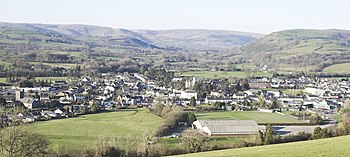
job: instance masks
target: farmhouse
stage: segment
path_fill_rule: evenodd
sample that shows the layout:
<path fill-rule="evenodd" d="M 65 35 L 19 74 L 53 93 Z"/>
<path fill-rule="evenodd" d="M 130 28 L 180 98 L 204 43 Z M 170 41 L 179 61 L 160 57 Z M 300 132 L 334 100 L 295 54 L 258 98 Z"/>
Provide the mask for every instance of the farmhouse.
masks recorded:
<path fill-rule="evenodd" d="M 265 126 L 260 126 L 253 120 L 198 120 L 194 122 L 193 123 L 193 127 L 204 133 L 208 134 L 210 136 L 228 136 L 247 135 L 257 135 L 259 130 L 265 130 Z"/>

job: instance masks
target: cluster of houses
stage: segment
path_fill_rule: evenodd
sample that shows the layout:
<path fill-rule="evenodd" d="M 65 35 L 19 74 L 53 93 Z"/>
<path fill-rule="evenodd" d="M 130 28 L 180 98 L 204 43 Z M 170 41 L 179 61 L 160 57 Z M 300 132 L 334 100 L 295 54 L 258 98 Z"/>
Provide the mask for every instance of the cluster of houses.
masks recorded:
<path fill-rule="evenodd" d="M 158 86 L 156 81 L 148 78 L 140 74 L 111 74 L 107 73 L 95 78 L 87 77 L 77 78 L 73 78 L 68 81 L 54 81 L 49 87 L 33 87 L 35 88 L 3 86 L 0 92 L 0 96 L 5 98 L 7 102 L 7 107 L 22 105 L 32 111 L 31 115 L 19 115 L 30 121 L 40 119 L 39 117 L 47 117 L 51 118 L 72 116 L 89 112 L 95 107 L 107 109 L 112 109 L 116 107 L 127 107 L 132 105 L 140 107 L 150 107 L 154 102 L 156 97 L 163 97 L 167 104 L 173 104 L 183 106 L 187 106 L 190 102 L 192 98 L 196 98 L 196 105 L 205 104 L 214 104 L 218 102 L 226 104 L 221 108 L 226 110 L 241 109 L 245 106 L 242 102 L 246 101 L 250 103 L 261 101 L 262 99 L 268 103 L 276 101 L 280 104 L 280 108 L 291 110 L 309 110 L 312 112 L 317 112 L 334 111 L 342 105 L 345 99 L 350 97 L 350 81 L 340 80 L 317 79 L 315 80 L 305 77 L 301 77 L 296 79 L 280 78 L 255 78 L 248 80 L 250 89 L 233 93 L 225 93 L 225 91 L 211 91 L 204 97 L 199 97 L 197 92 L 192 90 L 198 78 L 190 77 L 176 77 L 172 81 L 185 81 L 185 89 L 181 90 L 177 90 L 173 88 L 164 86 Z M 220 79 L 204 79 L 205 84 L 220 85 Z M 303 91 L 298 94 L 293 94 L 293 91 Z M 287 89 L 290 93 L 284 93 Z M 32 117 L 31 120 L 27 118 Z"/>

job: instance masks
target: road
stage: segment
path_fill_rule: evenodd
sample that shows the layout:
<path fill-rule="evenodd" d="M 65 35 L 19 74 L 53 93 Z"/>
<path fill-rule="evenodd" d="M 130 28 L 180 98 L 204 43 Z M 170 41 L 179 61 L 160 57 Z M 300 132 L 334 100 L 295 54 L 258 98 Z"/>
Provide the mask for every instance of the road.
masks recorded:
<path fill-rule="evenodd" d="M 280 135 L 299 134 L 298 133 L 300 132 L 313 133 L 313 130 L 317 127 L 325 128 L 330 127 L 336 125 L 336 123 L 334 122 L 330 122 L 329 124 L 325 125 L 306 126 L 272 126 L 272 128 L 275 134 Z"/>

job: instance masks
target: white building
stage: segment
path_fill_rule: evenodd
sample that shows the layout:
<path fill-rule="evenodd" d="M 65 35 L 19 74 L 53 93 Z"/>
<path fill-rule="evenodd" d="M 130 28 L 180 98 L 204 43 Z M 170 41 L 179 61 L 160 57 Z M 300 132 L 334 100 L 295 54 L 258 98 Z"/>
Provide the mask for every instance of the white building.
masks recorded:
<path fill-rule="evenodd" d="M 189 90 L 183 91 L 185 90 L 173 90 L 173 92 L 175 95 L 179 95 L 180 98 L 192 99 L 190 98 L 195 97 L 197 100 L 197 92 L 196 92 L 193 90 Z M 180 96 L 179 94 L 180 92 Z M 174 96 L 173 94 L 172 96 Z"/>
<path fill-rule="evenodd" d="M 322 89 L 314 88 L 313 88 L 307 87 L 309 88 L 305 88 L 304 92 L 309 94 L 316 95 L 320 96 L 321 95 L 325 93 L 326 91 Z"/>
<path fill-rule="evenodd" d="M 191 79 L 186 79 L 185 86 L 186 89 L 192 89 L 196 81 L 196 79 L 194 76 L 191 81 Z"/>
<path fill-rule="evenodd" d="M 210 136 L 223 136 L 242 135 L 257 135 L 259 130 L 265 130 L 265 126 L 260 126 L 253 120 L 198 120 L 194 122 L 193 123 L 193 127 L 198 130 L 205 133 Z"/>

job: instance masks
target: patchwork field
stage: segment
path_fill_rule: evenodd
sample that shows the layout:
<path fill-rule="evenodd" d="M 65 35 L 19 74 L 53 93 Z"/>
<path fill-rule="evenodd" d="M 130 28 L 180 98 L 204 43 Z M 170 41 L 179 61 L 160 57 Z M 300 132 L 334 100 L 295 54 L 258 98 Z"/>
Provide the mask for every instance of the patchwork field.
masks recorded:
<path fill-rule="evenodd" d="M 69 69 L 75 68 L 77 65 L 78 64 L 68 63 L 50 63 L 34 62 L 28 62 L 31 64 L 36 65 L 40 65 L 40 64 L 52 67 L 60 67 L 64 68 Z"/>
<path fill-rule="evenodd" d="M 37 81 L 40 80 L 57 81 L 62 81 L 60 80 L 67 81 L 70 79 L 68 77 L 35 77 L 35 78 Z"/>
<path fill-rule="evenodd" d="M 345 63 L 341 64 L 335 64 L 327 67 L 323 69 L 323 72 L 332 73 L 350 73 L 350 63 Z"/>
<path fill-rule="evenodd" d="M 11 65 L 11 63 L 3 61 L 0 60 L 0 65 L 4 65 L 2 66 L 7 67 Z M 0 55 L 4 55 L 6 54 L 1 54 L 0 52 Z"/>
<path fill-rule="evenodd" d="M 43 80 L 46 81 L 44 80 L 53 81 L 59 81 L 60 80 L 69 81 L 69 78 L 67 77 L 35 77 L 35 80 L 40 81 L 38 80 Z M 6 82 L 6 78 L 0 78 L 0 83 L 5 83 Z"/>
<path fill-rule="evenodd" d="M 200 112 L 196 113 L 196 115 L 197 119 L 201 120 L 202 119 L 206 119 L 225 120 L 254 120 L 258 123 L 303 123 L 305 122 L 296 119 L 285 116 L 275 113 L 270 113 L 254 111 L 225 111 L 219 112 Z"/>
<path fill-rule="evenodd" d="M 5 83 L 6 82 L 6 78 L 0 78 L 0 83 Z"/>
<path fill-rule="evenodd" d="M 47 136 L 51 143 L 53 148 L 57 148 L 59 146 L 65 146 L 70 149 L 81 148 L 91 148 L 96 140 L 101 136 L 112 138 L 113 137 L 121 138 L 129 136 L 137 137 L 148 131 L 152 131 L 158 127 L 163 121 L 163 119 L 146 111 L 142 109 L 138 109 L 136 110 L 122 110 L 113 112 L 85 115 L 76 118 L 72 118 L 39 122 L 35 123 L 30 126 L 33 131 Z"/>
<path fill-rule="evenodd" d="M 338 137 L 308 141 L 296 142 L 291 143 L 270 145 L 245 148 L 234 149 L 215 151 L 199 153 L 188 154 L 184 155 L 180 155 L 178 156 L 195 157 L 202 157 L 204 156 L 219 157 L 223 156 L 228 157 L 242 157 L 240 156 L 249 157 L 265 156 L 274 157 L 298 157 L 311 156 L 328 157 L 332 156 L 337 157 L 345 157 L 349 156 L 350 150 L 348 149 L 349 144 L 350 136 L 345 136 L 341 137 Z"/>
<path fill-rule="evenodd" d="M 190 76 L 204 78 L 226 78 L 233 77 L 240 78 L 244 78 L 252 76 L 260 76 L 265 77 L 263 76 L 270 77 L 273 75 L 271 73 L 259 72 L 251 72 L 237 71 L 233 72 L 217 71 L 194 71 L 192 72 L 185 72 L 180 74 L 180 76 Z"/>

